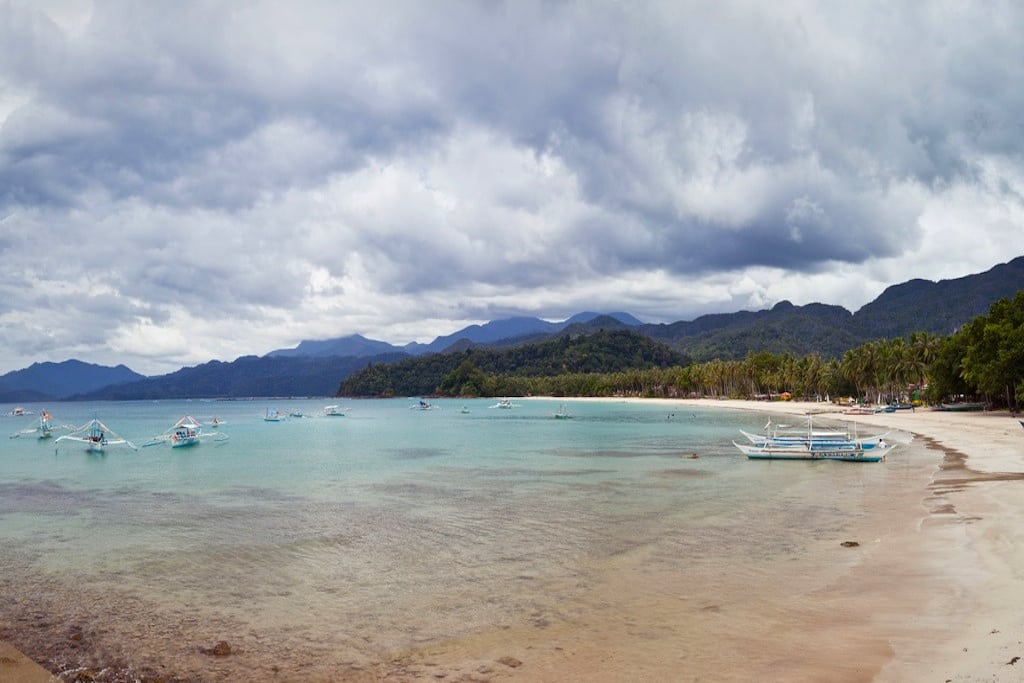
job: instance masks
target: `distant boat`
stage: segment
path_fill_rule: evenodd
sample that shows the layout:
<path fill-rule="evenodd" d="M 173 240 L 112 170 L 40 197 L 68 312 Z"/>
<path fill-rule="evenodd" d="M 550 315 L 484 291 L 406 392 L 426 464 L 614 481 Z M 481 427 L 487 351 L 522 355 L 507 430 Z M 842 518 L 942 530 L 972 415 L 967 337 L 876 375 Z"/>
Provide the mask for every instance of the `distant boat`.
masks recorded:
<path fill-rule="evenodd" d="M 468 408 L 469 407 L 464 405 L 461 410 L 461 414 L 468 414 L 472 411 Z"/>
<path fill-rule="evenodd" d="M 266 412 L 264 417 L 264 421 L 272 422 L 276 422 L 283 421 L 287 418 L 283 415 L 274 408 L 268 408 Z"/>
<path fill-rule="evenodd" d="M 205 438 L 220 442 L 228 440 L 229 436 L 221 432 L 214 435 L 204 434 L 200 423 L 194 418 L 190 416 L 184 416 L 164 433 L 153 438 L 142 446 L 147 447 L 167 443 L 173 448 L 183 448 L 197 445 Z"/>
<path fill-rule="evenodd" d="M 340 417 L 346 415 L 342 409 L 339 405 L 330 405 L 325 407 L 324 412 L 325 416 L 332 417 Z"/>
<path fill-rule="evenodd" d="M 882 411 L 884 408 L 865 405 L 857 405 L 849 408 L 843 411 L 843 414 L 854 415 L 871 415 Z"/>
<path fill-rule="evenodd" d="M 503 398 L 498 402 L 490 408 L 509 409 L 513 409 L 514 405 L 509 398 Z"/>
<path fill-rule="evenodd" d="M 553 414 L 554 419 L 564 420 L 571 419 L 572 415 L 568 413 L 565 404 L 561 404 L 559 410 Z"/>
<path fill-rule="evenodd" d="M 137 450 L 136 446 L 130 441 L 117 434 L 98 419 L 93 419 L 87 423 L 56 439 L 55 444 L 65 440 L 72 441 L 84 444 L 88 452 L 103 453 L 108 446 L 127 446 L 133 450 Z"/>
<path fill-rule="evenodd" d="M 425 411 L 428 410 L 432 410 L 436 407 L 429 402 L 423 399 L 419 399 L 417 403 L 409 408 L 416 409 Z"/>
<path fill-rule="evenodd" d="M 966 412 L 969 411 L 982 411 L 987 408 L 987 404 L 983 402 L 969 402 L 967 403 L 939 404 L 933 408 L 933 410 L 940 411 Z"/>

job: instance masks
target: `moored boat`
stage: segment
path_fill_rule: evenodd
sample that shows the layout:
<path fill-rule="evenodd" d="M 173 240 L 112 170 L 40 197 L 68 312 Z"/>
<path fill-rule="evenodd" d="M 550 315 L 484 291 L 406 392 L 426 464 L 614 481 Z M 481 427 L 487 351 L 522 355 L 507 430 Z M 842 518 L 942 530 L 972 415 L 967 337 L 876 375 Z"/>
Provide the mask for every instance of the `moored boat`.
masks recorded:
<path fill-rule="evenodd" d="M 881 462 L 892 447 L 883 443 L 871 449 L 845 445 L 833 445 L 813 447 L 809 444 L 771 445 L 760 446 L 732 443 L 750 459 L 759 460 L 834 460 L 850 462 Z"/>
<path fill-rule="evenodd" d="M 142 446 L 147 447 L 167 443 L 173 448 L 183 448 L 198 445 L 204 439 L 211 439 L 218 442 L 228 441 L 228 435 L 221 432 L 214 434 L 203 434 L 201 422 L 190 416 L 184 416 L 165 432 L 151 439 Z"/>
<path fill-rule="evenodd" d="M 104 453 L 107 447 L 124 445 L 134 450 L 138 449 L 133 443 L 116 433 L 95 417 L 94 419 L 65 435 L 59 437 L 55 440 L 55 444 L 66 440 L 84 444 L 87 452 L 98 453 Z"/>
<path fill-rule="evenodd" d="M 33 428 L 20 431 L 10 435 L 10 438 L 17 438 L 24 435 L 36 435 L 38 439 L 47 439 L 52 437 L 57 428 L 53 425 L 52 421 L 53 417 L 48 411 L 44 410 L 39 412 L 39 417 L 37 426 Z M 69 427 L 61 427 L 61 429 L 66 429 Z"/>

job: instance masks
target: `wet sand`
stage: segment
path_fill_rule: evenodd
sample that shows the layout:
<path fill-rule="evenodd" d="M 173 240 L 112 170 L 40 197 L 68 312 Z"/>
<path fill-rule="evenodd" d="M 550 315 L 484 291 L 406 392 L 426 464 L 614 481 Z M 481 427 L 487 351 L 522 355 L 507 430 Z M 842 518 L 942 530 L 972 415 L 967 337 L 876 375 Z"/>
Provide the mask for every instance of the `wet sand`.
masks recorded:
<path fill-rule="evenodd" d="M 0 642 L 0 683 L 50 683 L 60 680 L 5 642 Z"/>
<path fill-rule="evenodd" d="M 497 667 L 501 679 L 532 681 L 714 680 L 831 681 L 1024 681 L 1024 510 L 1024 430 L 1017 419 L 1004 412 L 943 412 L 926 410 L 848 416 L 829 404 L 704 400 L 665 401 L 667 406 L 701 406 L 797 415 L 819 415 L 821 419 L 857 422 L 866 434 L 896 429 L 915 436 L 913 445 L 937 451 L 936 467 L 925 482 L 911 475 L 886 494 L 895 511 L 917 510 L 908 516 L 873 519 L 873 528 L 860 529 L 856 565 L 836 571 L 823 566 L 824 579 L 782 596 L 772 594 L 768 609 L 788 612 L 779 622 L 799 624 L 789 633 L 766 632 L 756 583 L 749 584 L 749 603 L 721 605 L 689 590 L 687 576 L 646 576 L 642 558 L 622 558 L 622 567 L 608 572 L 609 584 L 593 591 L 621 611 L 623 619 L 592 625 L 583 617 L 542 633 L 483 634 L 413 654 L 411 661 L 471 670 L 474 660 L 487 677 L 496 671 L 490 663 L 504 656 L 522 664 L 509 671 Z M 715 617 L 729 610 L 731 628 L 749 612 L 743 634 L 718 630 Z M 723 657 L 722 642 L 735 644 L 734 658 Z M 898 466 L 898 449 L 885 466 Z M 715 653 L 711 661 L 702 660 L 702 651 Z M 796 583 L 809 581 L 805 575 L 792 578 Z"/>
<path fill-rule="evenodd" d="M 843 415 L 829 404 L 707 401 L 665 401 L 672 406 L 706 405 L 710 407 L 820 416 L 857 422 L 866 432 L 896 429 L 916 436 L 905 448 L 926 448 L 935 453 L 933 468 L 901 469 L 898 449 L 883 466 L 895 468 L 883 491 L 865 491 L 865 504 L 878 509 L 855 524 L 856 547 L 840 548 L 833 539 L 814 548 L 812 561 L 802 560 L 790 586 L 764 585 L 756 577 L 665 570 L 638 551 L 613 558 L 585 598 L 557 615 L 529 615 L 526 623 L 393 654 L 373 666 L 333 672 L 311 671 L 309 680 L 374 681 L 754 680 L 801 681 L 1023 681 L 1024 673 L 1024 612 L 1018 608 L 1024 595 L 1024 428 L 1006 413 L 953 413 L 922 410 L 864 416 Z M 0 683 L 33 683 L 47 679 L 44 671 L 20 660 L 7 644 L 0 654 L 18 664 L 19 679 L 0 663 Z M 785 566 L 766 567 L 766 576 L 775 582 L 786 578 Z M 190 680 L 235 680 L 212 669 L 209 676 Z M 149 680 L 176 680 L 172 674 Z M 0 633 L 11 641 L 18 634 Z"/>

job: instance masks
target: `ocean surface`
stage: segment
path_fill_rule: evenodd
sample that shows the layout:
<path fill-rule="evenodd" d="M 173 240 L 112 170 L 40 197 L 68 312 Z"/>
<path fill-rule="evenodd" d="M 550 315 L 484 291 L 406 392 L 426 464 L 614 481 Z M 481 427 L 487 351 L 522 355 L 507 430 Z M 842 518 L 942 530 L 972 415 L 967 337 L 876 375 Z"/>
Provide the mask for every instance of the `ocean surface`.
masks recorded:
<path fill-rule="evenodd" d="M 906 447 L 882 463 L 750 462 L 732 446 L 741 430 L 760 431 L 766 418 L 755 413 L 637 402 L 564 401 L 572 420 L 553 419 L 561 400 L 515 400 L 513 409 L 494 408 L 495 400 L 437 400 L 432 410 L 417 409 L 415 400 L 342 401 L 343 418 L 322 414 L 331 399 L 23 404 L 26 411 L 50 410 L 55 424 L 80 425 L 95 417 L 139 446 L 92 454 L 77 443 L 24 435 L 0 443 L 0 633 L 36 658 L 72 668 L 83 661 L 213 680 L 237 680 L 242 669 L 280 680 L 331 680 L 342 672 L 370 672 L 412 649 L 490 632 L 554 629 L 585 619 L 593 625 L 622 617 L 601 612 L 610 575 L 620 571 L 689 587 L 686 607 L 704 618 L 732 600 L 762 593 L 767 607 L 756 615 L 781 628 L 807 614 L 781 608 L 792 596 L 784 586 L 756 588 L 763 576 L 784 576 L 795 568 L 805 575 L 805 591 L 819 587 L 859 562 L 855 554 L 837 554 L 838 542 L 884 523 L 885 492 L 911 478 L 925 482 L 935 457 Z M 140 447 L 186 414 L 229 439 L 180 450 L 161 445 Z M 8 434 L 35 426 L 35 417 L 5 417 L 0 422 Z M 303 414 L 280 422 L 264 421 L 266 409 Z M 656 590 L 633 606 L 658 611 Z M 233 657 L 211 657 L 212 646 L 229 642 Z"/>

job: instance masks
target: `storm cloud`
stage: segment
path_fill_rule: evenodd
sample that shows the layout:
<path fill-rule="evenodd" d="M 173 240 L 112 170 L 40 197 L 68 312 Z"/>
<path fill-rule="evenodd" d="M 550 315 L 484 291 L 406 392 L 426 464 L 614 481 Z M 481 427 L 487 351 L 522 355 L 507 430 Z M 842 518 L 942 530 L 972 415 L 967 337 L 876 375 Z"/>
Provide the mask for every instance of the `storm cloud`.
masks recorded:
<path fill-rule="evenodd" d="M 769 306 L 780 300 L 834 303 L 855 310 L 890 285 L 916 277 L 942 279 L 980 272 L 1023 253 L 1024 45 L 1024 9 L 1015 3 L 416 2 L 105 2 L 7 0 L 0 5 L 0 343 L 4 372 L 44 359 L 121 363 L 150 374 L 356 332 L 395 343 L 426 341 L 477 321 L 522 314 L 559 320 L 581 310 L 625 310 L 655 323 Z"/>

